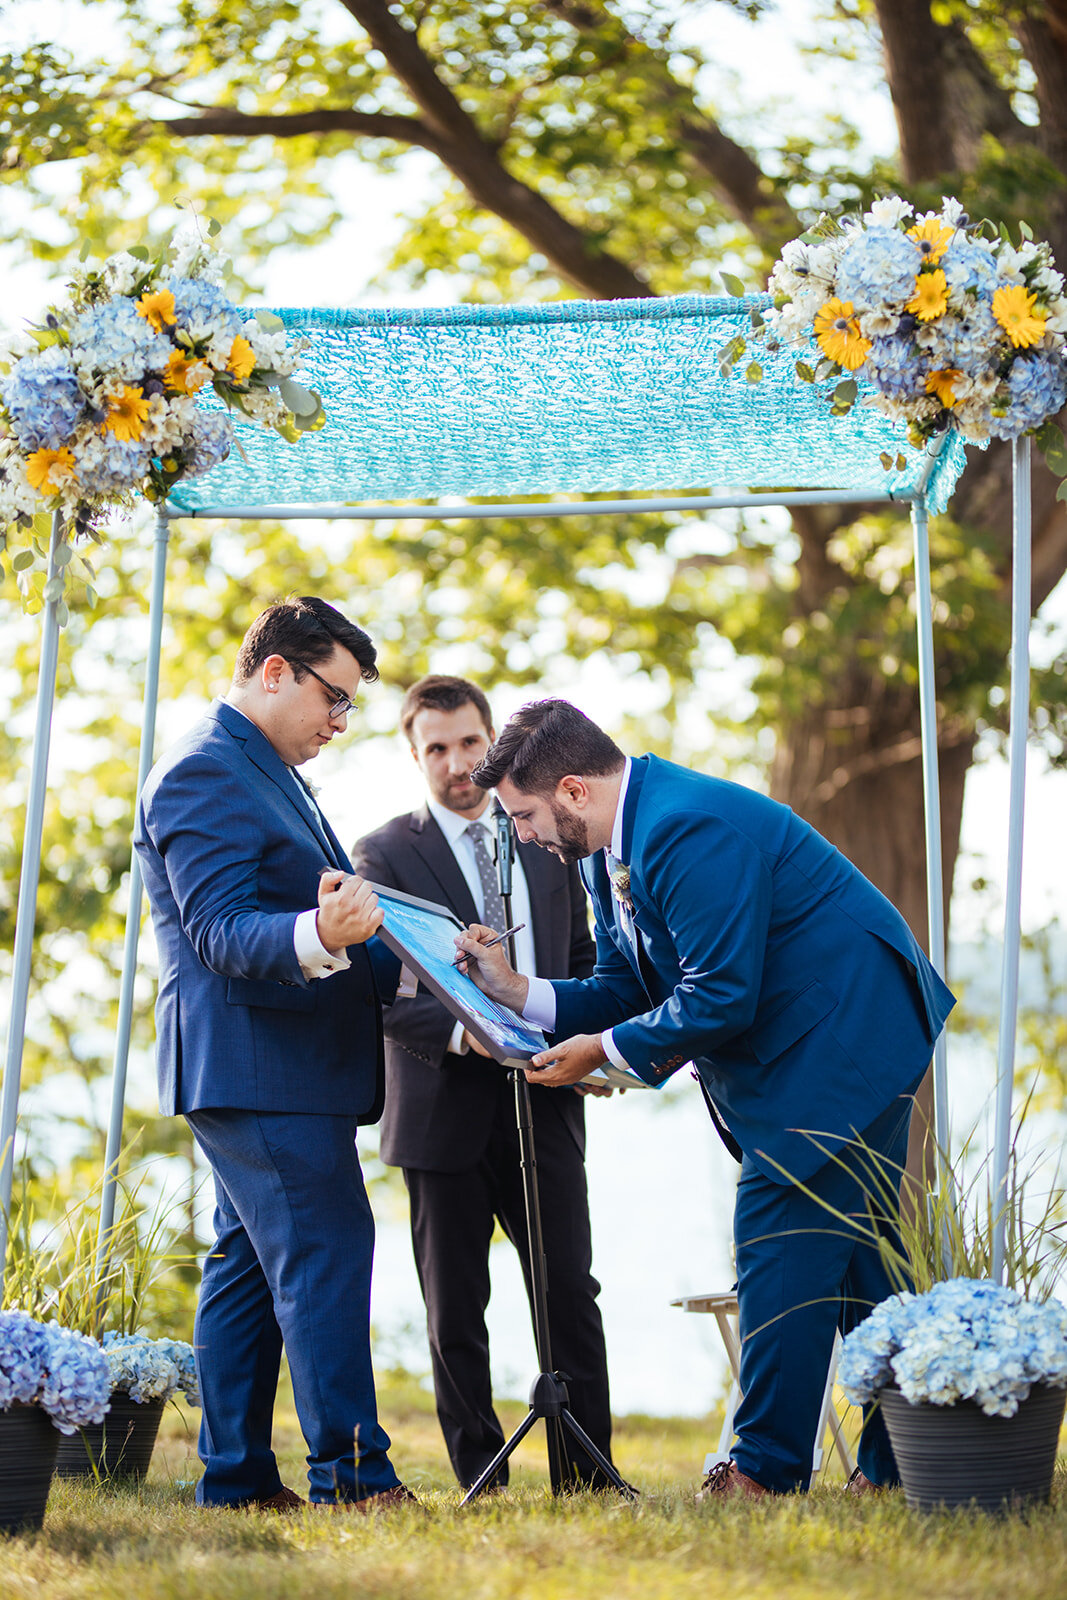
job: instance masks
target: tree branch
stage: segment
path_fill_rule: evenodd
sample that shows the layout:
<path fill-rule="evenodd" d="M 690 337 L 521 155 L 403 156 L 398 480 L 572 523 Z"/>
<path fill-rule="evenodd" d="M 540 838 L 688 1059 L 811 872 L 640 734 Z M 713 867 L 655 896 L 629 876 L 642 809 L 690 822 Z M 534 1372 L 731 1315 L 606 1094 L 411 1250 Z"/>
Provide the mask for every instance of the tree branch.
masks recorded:
<path fill-rule="evenodd" d="M 512 176 L 503 165 L 494 146 L 487 141 L 420 46 L 416 33 L 401 25 L 383 0 L 341 0 L 414 100 L 420 112 L 420 122 L 435 142 L 431 148 L 470 193 L 475 202 L 513 227 L 568 280 L 596 298 L 648 297 L 652 292 L 641 276 L 609 252 L 603 239 L 574 225 L 535 191 Z"/>
<path fill-rule="evenodd" d="M 746 149 L 729 137 L 671 74 L 666 64 L 657 58 L 658 74 L 650 77 L 650 86 L 659 81 L 659 105 L 672 113 L 678 135 L 726 207 L 749 228 L 757 244 L 768 256 L 775 256 L 783 243 L 800 231 L 800 222 L 784 198 L 774 192 L 761 168 Z M 621 20 L 603 5 L 580 0 L 544 0 L 545 6 L 580 33 L 599 31 L 609 22 L 633 49 L 653 55 L 652 47 L 627 30 Z"/>
<path fill-rule="evenodd" d="M 439 144 L 429 129 L 417 118 L 381 113 L 365 113 L 347 109 L 320 108 L 302 113 L 281 113 L 249 114 L 224 107 L 214 107 L 188 117 L 172 117 L 140 123 L 138 132 L 162 129 L 177 137 L 219 136 L 249 138 L 263 136 L 287 138 L 342 132 L 397 141 L 439 153 Z"/>

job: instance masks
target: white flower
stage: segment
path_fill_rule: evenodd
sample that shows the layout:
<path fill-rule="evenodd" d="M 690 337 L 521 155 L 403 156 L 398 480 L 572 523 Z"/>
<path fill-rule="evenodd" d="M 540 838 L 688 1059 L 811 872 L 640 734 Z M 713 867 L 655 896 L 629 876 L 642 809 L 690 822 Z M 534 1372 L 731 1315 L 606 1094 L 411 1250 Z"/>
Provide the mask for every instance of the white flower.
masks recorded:
<path fill-rule="evenodd" d="M 959 226 L 966 213 L 960 201 L 954 197 L 945 197 L 943 201 L 940 215 L 946 225 L 955 228 Z"/>
<path fill-rule="evenodd" d="M 864 223 L 876 226 L 895 226 L 903 220 L 913 215 L 913 207 L 909 203 L 896 195 L 875 200 L 868 212 L 864 214 Z"/>
<path fill-rule="evenodd" d="M 146 264 L 126 252 L 119 252 L 107 260 L 101 272 L 101 277 L 111 292 L 118 295 L 128 295 L 138 280 L 145 275 Z"/>
<path fill-rule="evenodd" d="M 868 339 L 891 335 L 896 331 L 900 321 L 899 315 L 884 306 L 862 313 L 857 319 L 861 333 Z"/>

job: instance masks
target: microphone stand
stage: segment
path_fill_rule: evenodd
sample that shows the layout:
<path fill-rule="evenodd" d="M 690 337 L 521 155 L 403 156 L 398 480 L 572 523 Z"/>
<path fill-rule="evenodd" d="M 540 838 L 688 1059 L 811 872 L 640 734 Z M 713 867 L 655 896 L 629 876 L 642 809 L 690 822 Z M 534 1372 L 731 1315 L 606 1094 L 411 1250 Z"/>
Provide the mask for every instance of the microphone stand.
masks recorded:
<path fill-rule="evenodd" d="M 530 1390 L 528 1414 L 463 1497 L 460 1505 L 467 1505 L 492 1483 L 498 1470 L 540 1418 L 545 1421 L 551 1488 L 556 1496 L 582 1484 L 565 1447 L 568 1432 L 611 1486 L 633 1498 L 639 1493 L 623 1479 L 582 1428 L 569 1409 L 566 1375 L 554 1370 L 548 1322 L 547 1266 L 544 1253 L 539 1199 L 536 1156 L 529 1085 L 522 1068 L 508 1068 L 514 1091 L 522 1179 L 527 1221 L 534 1334 L 539 1370 Z M 498 803 L 491 814 L 496 833 L 499 886 L 504 909 L 505 927 L 512 927 L 512 904 L 514 838 L 510 819 Z M 517 968 L 514 934 L 507 941 L 509 959 L 513 968 Z"/>

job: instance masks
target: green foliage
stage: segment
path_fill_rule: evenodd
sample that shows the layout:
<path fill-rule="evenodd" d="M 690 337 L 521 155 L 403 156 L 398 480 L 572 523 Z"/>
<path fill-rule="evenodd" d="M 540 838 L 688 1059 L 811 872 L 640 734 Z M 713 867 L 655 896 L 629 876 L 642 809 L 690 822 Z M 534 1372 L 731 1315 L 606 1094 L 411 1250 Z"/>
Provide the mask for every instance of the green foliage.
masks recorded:
<path fill-rule="evenodd" d="M 105 1331 L 129 1334 L 149 1327 L 168 1333 L 191 1320 L 196 1261 L 187 1210 L 196 1195 L 175 1200 L 162 1195 L 151 1202 L 150 1191 L 157 1176 L 149 1163 L 120 1181 L 115 1197 L 114 1220 L 102 1239 L 100 1231 L 104 1184 L 97 1167 L 91 1174 L 77 1165 L 40 1200 L 41 1186 L 24 1166 L 13 1204 L 0 1307 L 21 1310 L 40 1320 L 56 1320 L 65 1328 L 98 1337 Z M 68 1184 L 79 1179 L 85 1186 L 76 1198 L 69 1191 Z"/>

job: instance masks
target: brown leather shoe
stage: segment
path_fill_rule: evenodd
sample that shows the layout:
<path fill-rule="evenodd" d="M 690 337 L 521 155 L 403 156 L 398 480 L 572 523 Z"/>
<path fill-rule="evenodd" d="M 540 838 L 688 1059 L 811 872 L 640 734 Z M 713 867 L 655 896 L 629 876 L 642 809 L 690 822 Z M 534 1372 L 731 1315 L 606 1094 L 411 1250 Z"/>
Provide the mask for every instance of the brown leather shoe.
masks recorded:
<path fill-rule="evenodd" d="M 708 1473 L 696 1495 L 697 1502 L 742 1497 L 752 1499 L 759 1499 L 770 1496 L 774 1493 L 744 1473 L 731 1461 L 718 1461 Z"/>
<path fill-rule="evenodd" d="M 876 1484 L 867 1478 L 860 1468 L 856 1467 L 851 1474 L 845 1486 L 845 1492 L 854 1496 L 880 1494 L 884 1492 L 885 1486 Z"/>
<path fill-rule="evenodd" d="M 271 1496 L 244 1503 L 243 1509 L 253 1509 L 281 1515 L 294 1515 L 303 1510 L 307 1503 L 302 1497 L 284 1485 L 280 1490 Z"/>
<path fill-rule="evenodd" d="M 326 1502 L 312 1502 L 313 1509 L 323 1512 L 353 1513 L 365 1515 L 394 1510 L 406 1506 L 415 1507 L 421 1505 L 416 1496 L 404 1484 L 399 1484 L 392 1488 L 357 1500 L 338 1500 Z"/>

